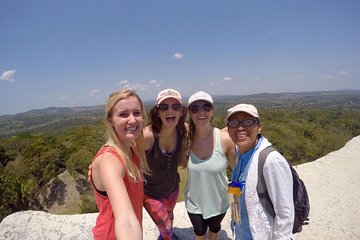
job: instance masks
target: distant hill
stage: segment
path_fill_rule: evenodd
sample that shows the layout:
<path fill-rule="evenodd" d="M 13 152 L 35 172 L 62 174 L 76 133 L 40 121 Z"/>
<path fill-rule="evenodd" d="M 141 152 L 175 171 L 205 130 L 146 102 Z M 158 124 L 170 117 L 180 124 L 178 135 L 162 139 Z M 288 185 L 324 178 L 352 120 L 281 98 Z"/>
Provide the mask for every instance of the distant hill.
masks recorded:
<path fill-rule="evenodd" d="M 0 137 L 7 137 L 19 132 L 28 132 L 33 133 L 38 132 L 61 131 L 65 128 L 77 125 L 87 125 L 95 123 L 102 120 L 104 108 L 103 106 L 88 106 L 86 107 L 51 107 L 43 109 L 36 109 L 13 115 L 6 115 L 0 116 Z"/>
<path fill-rule="evenodd" d="M 300 106 L 305 107 L 331 108 L 340 107 L 353 108 L 360 109 L 360 90 L 340 90 L 338 91 L 324 91 L 302 92 L 294 92 L 272 93 L 263 93 L 247 95 L 235 96 L 215 96 L 214 99 L 215 102 L 225 102 L 233 104 L 233 105 L 241 102 L 245 102 L 250 103 L 255 105 L 259 108 L 266 107 L 279 107 L 283 108 Z"/>
<path fill-rule="evenodd" d="M 51 107 L 43 109 L 35 109 L 27 112 L 11 115 L 6 115 L 0 116 L 0 138 L 8 137 L 19 132 L 28 132 L 32 133 L 43 132 L 52 132 L 61 131 L 70 127 L 78 125 L 89 125 L 97 123 L 103 119 L 104 105 L 96 106 L 72 107 Z M 233 95 L 213 96 L 215 103 L 215 108 L 219 109 L 218 114 L 225 114 L 225 109 L 242 102 L 250 103 L 256 105 L 259 109 L 264 108 L 287 108 L 291 107 L 334 108 L 345 108 L 360 109 L 360 90 L 343 90 L 339 91 L 326 91 L 304 92 L 265 93 L 246 95 Z M 145 101 L 144 103 L 147 110 L 149 110 L 154 101 Z"/>

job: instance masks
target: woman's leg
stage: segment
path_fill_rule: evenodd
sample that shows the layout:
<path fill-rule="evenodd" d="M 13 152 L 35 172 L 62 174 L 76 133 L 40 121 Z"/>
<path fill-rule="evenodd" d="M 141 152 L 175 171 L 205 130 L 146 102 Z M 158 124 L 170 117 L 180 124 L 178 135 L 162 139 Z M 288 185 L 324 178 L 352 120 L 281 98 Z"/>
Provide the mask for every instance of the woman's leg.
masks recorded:
<path fill-rule="evenodd" d="M 176 205 L 178 199 L 179 193 L 179 188 L 178 188 L 174 190 L 169 196 L 164 199 L 164 204 L 167 211 L 169 217 L 171 221 L 171 225 L 173 226 L 174 214 L 174 209 Z"/>
<path fill-rule="evenodd" d="M 162 239 L 171 239 L 173 235 L 173 222 L 174 216 L 173 211 L 175 207 L 178 198 L 179 192 L 179 187 L 168 196 L 168 197 L 160 199 L 154 199 L 144 194 L 144 207 L 156 225 L 160 233 Z"/>
<path fill-rule="evenodd" d="M 144 207 L 153 221 L 156 225 L 159 231 L 162 238 L 165 239 L 171 239 L 173 233 L 172 232 L 172 223 L 168 215 L 167 210 L 163 201 L 163 199 L 153 199 L 146 195 L 144 195 Z"/>
<path fill-rule="evenodd" d="M 205 219 L 203 219 L 202 214 L 193 214 L 188 212 L 188 215 L 193 226 L 194 231 L 196 240 L 205 240 L 206 238 L 207 224 Z"/>
<path fill-rule="evenodd" d="M 209 227 L 209 240 L 217 240 L 218 238 L 218 234 L 221 229 L 221 223 L 226 214 L 227 213 L 224 213 L 217 216 L 213 217 L 212 217 L 208 219 L 207 220 Z"/>

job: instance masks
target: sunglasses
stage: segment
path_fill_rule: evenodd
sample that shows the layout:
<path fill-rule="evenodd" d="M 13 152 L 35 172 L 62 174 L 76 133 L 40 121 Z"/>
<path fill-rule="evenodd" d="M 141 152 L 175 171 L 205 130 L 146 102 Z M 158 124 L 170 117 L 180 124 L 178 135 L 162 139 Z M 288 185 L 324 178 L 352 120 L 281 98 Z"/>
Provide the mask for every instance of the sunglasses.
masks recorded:
<path fill-rule="evenodd" d="M 246 119 L 242 121 L 235 119 L 231 119 L 233 120 L 228 121 L 226 125 L 231 128 L 236 128 L 240 126 L 241 125 L 245 127 L 250 127 L 254 125 L 254 124 L 259 122 L 259 120 L 257 119 Z"/>
<path fill-rule="evenodd" d="M 189 111 L 193 114 L 195 114 L 202 109 L 207 112 L 209 112 L 213 109 L 213 105 L 209 103 L 206 103 L 201 105 L 193 104 L 188 107 Z"/>
<path fill-rule="evenodd" d="M 163 103 L 161 104 L 160 104 L 157 106 L 159 110 L 164 111 L 168 110 L 170 106 L 171 106 L 171 107 L 174 111 L 178 111 L 182 109 L 183 105 L 182 107 L 182 104 L 178 103 L 171 104 L 171 105 Z"/>

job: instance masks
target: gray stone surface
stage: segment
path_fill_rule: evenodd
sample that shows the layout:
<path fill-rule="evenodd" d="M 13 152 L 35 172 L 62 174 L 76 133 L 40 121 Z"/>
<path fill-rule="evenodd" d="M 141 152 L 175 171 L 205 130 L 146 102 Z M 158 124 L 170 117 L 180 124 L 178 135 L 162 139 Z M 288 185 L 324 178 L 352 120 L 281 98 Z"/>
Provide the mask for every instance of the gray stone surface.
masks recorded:
<path fill-rule="evenodd" d="M 96 221 L 97 213 L 89 214 L 65 215 L 59 215 L 51 214 L 41 211 L 22 211 L 7 216 L 0 224 L 0 240 L 59 240 L 75 240 L 92 239 L 92 234 L 91 230 Z M 194 236 L 192 227 L 185 209 L 184 202 L 179 202 L 175 209 L 174 232 L 182 239 L 193 239 Z M 148 214 L 144 211 L 143 227 L 144 235 L 144 240 L 155 240 L 158 236 L 158 231 Z M 224 229 L 220 231 L 220 239 L 225 240 L 229 239 L 229 229 L 228 224 L 229 220 L 229 216 L 227 215 L 223 222 Z"/>
<path fill-rule="evenodd" d="M 85 239 L 92 239 L 92 234 L 91 229 L 95 222 L 97 214 L 59 215 L 51 214 L 41 211 L 23 211 L 14 213 L 4 218 L 0 225 L 0 239 L 3 240 L 42 240 L 51 240 L 66 239 L 70 240 Z"/>

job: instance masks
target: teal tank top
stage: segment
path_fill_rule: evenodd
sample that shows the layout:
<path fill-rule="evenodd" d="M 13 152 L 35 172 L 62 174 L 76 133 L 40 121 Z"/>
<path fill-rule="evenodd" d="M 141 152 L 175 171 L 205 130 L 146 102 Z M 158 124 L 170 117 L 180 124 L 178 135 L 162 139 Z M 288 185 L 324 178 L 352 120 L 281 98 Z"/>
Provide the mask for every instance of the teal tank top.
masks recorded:
<path fill-rule="evenodd" d="M 212 155 L 207 159 L 203 160 L 199 159 L 191 152 L 189 157 L 188 168 L 188 177 L 185 189 L 185 203 L 187 211 L 194 214 L 202 214 L 204 219 L 206 219 L 225 213 L 229 207 L 229 203 L 227 191 L 228 179 L 226 171 L 228 164 L 228 160 L 221 146 L 220 139 L 220 131 L 218 128 L 214 128 L 215 136 L 215 142 Z"/>

